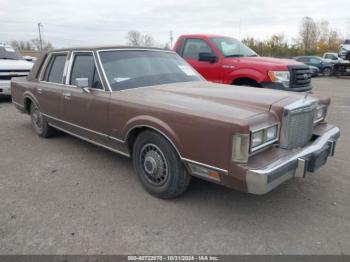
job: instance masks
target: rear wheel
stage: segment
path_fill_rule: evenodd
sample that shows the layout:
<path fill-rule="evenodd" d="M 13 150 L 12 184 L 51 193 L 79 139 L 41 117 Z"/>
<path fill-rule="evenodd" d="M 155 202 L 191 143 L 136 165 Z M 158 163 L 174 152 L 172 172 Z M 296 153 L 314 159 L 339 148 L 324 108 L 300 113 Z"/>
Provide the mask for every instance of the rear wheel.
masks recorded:
<path fill-rule="evenodd" d="M 161 135 L 153 131 L 143 131 L 136 139 L 133 149 L 133 164 L 139 178 L 144 188 L 151 194 L 159 198 L 166 199 L 171 199 L 177 197 L 185 191 L 189 184 L 190 180 L 190 176 L 187 172 L 177 153 L 171 144 Z"/>
<path fill-rule="evenodd" d="M 55 131 L 52 127 L 48 125 L 47 119 L 42 114 L 36 104 L 32 103 L 31 102 L 30 109 L 30 114 L 33 127 L 35 132 L 40 136 L 45 138 L 49 137 L 53 135 Z"/>

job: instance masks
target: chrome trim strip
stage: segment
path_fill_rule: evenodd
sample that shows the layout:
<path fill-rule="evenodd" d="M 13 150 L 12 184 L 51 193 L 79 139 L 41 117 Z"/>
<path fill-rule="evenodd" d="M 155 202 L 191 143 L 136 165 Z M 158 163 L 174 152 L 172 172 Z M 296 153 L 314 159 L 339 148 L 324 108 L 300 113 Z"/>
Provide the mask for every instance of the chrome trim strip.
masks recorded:
<path fill-rule="evenodd" d="M 227 170 L 216 167 L 210 165 L 204 164 L 200 162 L 195 161 L 185 158 L 181 157 L 181 161 L 182 159 L 183 161 L 198 165 L 211 169 L 224 173 L 225 173 L 227 176 L 228 172 Z"/>
<path fill-rule="evenodd" d="M 99 143 L 92 140 L 78 135 L 72 132 L 66 130 L 53 124 L 49 123 L 49 125 L 55 128 L 71 135 L 78 138 L 86 141 L 95 145 L 99 146 L 116 153 L 120 154 L 129 158 L 130 158 L 130 154 L 125 153 L 121 151 L 114 149 Z"/>
<path fill-rule="evenodd" d="M 103 65 L 100 58 L 99 51 L 97 51 L 97 56 L 98 62 L 102 70 L 102 72 L 104 79 L 107 84 L 107 86 L 110 92 L 112 92 L 113 91 L 110 86 L 110 84 L 106 75 L 105 72 Z"/>
<path fill-rule="evenodd" d="M 214 166 L 209 165 L 199 162 L 186 158 L 182 157 L 180 153 L 174 143 L 170 140 L 168 136 L 166 135 L 161 131 L 151 126 L 145 125 L 138 125 L 129 130 L 126 136 L 127 139 L 129 135 L 132 130 L 136 128 L 144 127 L 152 129 L 164 136 L 172 145 L 178 154 L 181 160 L 187 162 L 195 164 L 215 170 L 216 170 L 223 173 L 228 174 L 228 171 Z M 98 135 L 103 136 L 121 143 L 124 144 L 126 143 L 126 140 L 121 140 L 111 136 L 83 127 L 51 116 L 46 114 L 42 113 L 42 115 L 60 122 L 76 127 L 94 133 Z M 54 127 L 56 128 L 71 134 L 71 132 L 63 130 L 55 126 Z M 108 149 L 109 149 L 107 146 L 101 145 L 102 146 Z M 99 145 L 99 143 L 93 142 L 92 143 Z M 79 135 L 72 134 L 73 135 L 77 136 Z M 51 123 L 48 124 L 53 126 Z"/>
<path fill-rule="evenodd" d="M 42 113 L 44 116 L 55 120 L 72 126 L 82 129 L 86 131 L 94 133 L 101 136 L 106 137 L 121 143 L 125 143 L 125 141 L 112 137 L 106 134 L 95 131 L 69 122 L 56 118 L 46 114 Z"/>

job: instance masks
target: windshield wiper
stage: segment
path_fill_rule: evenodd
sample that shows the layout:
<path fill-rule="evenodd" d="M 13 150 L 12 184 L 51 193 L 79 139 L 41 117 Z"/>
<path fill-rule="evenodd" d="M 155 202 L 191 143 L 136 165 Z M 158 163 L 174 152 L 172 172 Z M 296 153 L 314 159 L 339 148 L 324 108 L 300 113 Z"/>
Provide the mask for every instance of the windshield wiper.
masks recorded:
<path fill-rule="evenodd" d="M 17 60 L 17 59 L 5 57 L 0 57 L 0 59 L 11 60 Z"/>
<path fill-rule="evenodd" d="M 255 57 L 259 56 L 255 54 L 254 55 L 250 55 L 247 57 Z"/>

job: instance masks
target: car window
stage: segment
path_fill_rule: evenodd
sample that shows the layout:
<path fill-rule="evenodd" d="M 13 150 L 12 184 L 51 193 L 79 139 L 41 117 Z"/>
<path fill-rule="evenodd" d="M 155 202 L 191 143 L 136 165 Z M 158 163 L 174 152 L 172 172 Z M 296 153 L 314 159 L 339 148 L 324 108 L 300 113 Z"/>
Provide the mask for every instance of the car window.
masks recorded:
<path fill-rule="evenodd" d="M 310 63 L 315 64 L 320 64 L 321 62 L 321 60 L 316 58 L 310 58 Z"/>
<path fill-rule="evenodd" d="M 305 57 L 301 57 L 296 60 L 304 63 L 305 63 L 309 62 L 309 58 Z"/>
<path fill-rule="evenodd" d="M 98 74 L 94 59 L 92 54 L 78 54 L 74 56 L 74 57 L 69 84 L 74 85 L 76 85 L 76 79 L 79 78 L 88 78 L 88 84 L 90 88 L 101 89 L 103 89 L 100 78 Z"/>
<path fill-rule="evenodd" d="M 104 72 L 107 78 L 108 83 L 113 91 L 135 88 L 181 82 L 203 81 L 200 75 L 178 55 L 172 52 L 154 51 L 135 50 L 111 51 L 100 51 L 99 54 Z"/>
<path fill-rule="evenodd" d="M 65 64 L 67 56 L 67 54 L 58 54 L 56 55 L 52 55 L 46 69 L 44 76 L 44 81 L 55 83 L 63 83 L 63 76 Z"/>
<path fill-rule="evenodd" d="M 250 57 L 259 56 L 254 51 L 236 39 L 228 37 L 215 37 L 210 39 L 212 40 L 212 41 L 225 57 Z"/>
<path fill-rule="evenodd" d="M 214 54 L 214 53 L 211 47 L 204 41 L 200 39 L 187 39 L 185 43 L 183 54 L 184 59 L 189 58 L 199 60 L 199 53 L 210 53 Z"/>

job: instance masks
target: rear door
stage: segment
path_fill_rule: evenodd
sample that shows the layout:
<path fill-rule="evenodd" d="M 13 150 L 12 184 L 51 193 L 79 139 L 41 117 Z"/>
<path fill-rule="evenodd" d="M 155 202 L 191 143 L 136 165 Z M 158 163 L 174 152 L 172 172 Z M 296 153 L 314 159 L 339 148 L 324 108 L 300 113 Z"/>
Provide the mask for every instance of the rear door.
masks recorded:
<path fill-rule="evenodd" d="M 184 45 L 182 51 L 182 57 L 198 71 L 203 77 L 209 81 L 221 83 L 222 82 L 221 75 L 221 64 L 219 58 L 216 62 L 201 61 L 199 59 L 199 53 L 210 53 L 218 57 L 219 57 L 210 46 L 207 42 L 202 39 L 192 38 L 184 40 Z"/>
<path fill-rule="evenodd" d="M 35 90 L 41 112 L 50 117 L 61 118 L 62 109 L 61 105 L 62 101 L 62 94 L 64 78 L 65 72 L 68 64 L 67 60 L 68 52 L 57 52 L 55 53 L 50 53 L 45 62 L 43 69 L 39 78 L 40 80 Z"/>
<path fill-rule="evenodd" d="M 108 107 L 110 96 L 110 92 L 104 89 L 99 71 L 96 65 L 95 56 L 93 52 L 80 51 L 76 51 L 71 54 L 69 67 L 67 75 L 66 84 L 63 88 L 63 95 L 62 104 L 63 108 L 62 113 L 62 118 L 66 123 L 66 129 L 67 129 L 75 134 L 103 143 L 108 140 L 106 135 L 108 132 L 107 125 Z M 77 86 L 77 78 L 87 78 L 89 83 L 87 88 L 83 89 Z"/>

